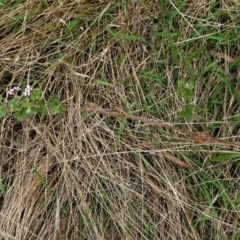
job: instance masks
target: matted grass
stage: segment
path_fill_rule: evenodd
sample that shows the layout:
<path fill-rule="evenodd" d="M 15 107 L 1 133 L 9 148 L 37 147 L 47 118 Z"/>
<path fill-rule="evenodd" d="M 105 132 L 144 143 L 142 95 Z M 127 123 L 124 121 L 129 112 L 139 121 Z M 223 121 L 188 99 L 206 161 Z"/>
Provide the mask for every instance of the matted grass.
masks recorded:
<path fill-rule="evenodd" d="M 19 122 L 10 114 L 1 119 L 0 156 L 0 231 L 1 239 L 169 239 L 233 239 L 240 239 L 240 193 L 239 189 L 240 175 L 239 111 L 240 17 L 240 5 L 238 0 L 210 1 L 145 0 L 89 1 L 12 0 L 0 2 L 0 94 L 7 100 L 6 89 L 16 85 L 28 83 L 43 90 L 43 98 L 47 100 L 53 96 L 59 97 L 67 110 L 65 114 L 57 117 L 50 116 L 42 123 L 38 115 L 30 116 Z"/>

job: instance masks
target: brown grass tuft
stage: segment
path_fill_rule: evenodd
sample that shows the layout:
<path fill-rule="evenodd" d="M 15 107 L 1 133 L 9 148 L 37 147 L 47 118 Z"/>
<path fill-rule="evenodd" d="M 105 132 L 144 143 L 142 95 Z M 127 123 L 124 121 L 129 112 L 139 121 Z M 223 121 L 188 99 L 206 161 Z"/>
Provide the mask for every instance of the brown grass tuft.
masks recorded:
<path fill-rule="evenodd" d="M 237 233 L 239 228 L 239 197 L 237 191 L 239 180 L 239 167 L 235 160 L 214 162 L 210 161 L 219 153 L 235 153 L 239 151 L 238 127 L 227 120 L 229 112 L 227 102 L 233 96 L 223 87 L 226 101 L 216 114 L 199 113 L 197 108 L 192 111 L 199 118 L 182 119 L 178 116 L 187 103 L 179 94 L 177 88 L 180 78 L 189 83 L 197 80 L 191 102 L 202 108 L 206 107 L 221 82 L 213 70 L 205 71 L 211 59 L 216 60 L 207 50 L 217 50 L 207 48 L 208 40 L 205 36 L 230 29 L 237 19 L 229 17 L 234 1 L 226 1 L 221 7 L 226 19 L 210 19 L 211 13 L 215 8 L 213 1 L 188 2 L 181 8 L 172 1 L 108 1 L 27 1 L 22 4 L 12 0 L 0 10 L 0 73 L 1 79 L 0 92 L 7 101 L 6 91 L 9 87 L 28 82 L 35 87 L 41 89 L 45 100 L 55 96 L 59 97 L 68 110 L 63 116 L 48 116 L 44 122 L 39 121 L 39 115 L 30 116 L 19 122 L 10 114 L 0 120 L 1 133 L 0 142 L 0 183 L 2 187 L 0 203 L 0 235 L 5 239 L 197 239 L 225 239 Z M 219 75 L 228 64 L 218 61 Z M 211 130 L 210 124 L 223 121 L 219 128 Z M 201 32 L 206 24 L 207 32 Z M 83 121 L 83 112 L 88 114 Z"/>

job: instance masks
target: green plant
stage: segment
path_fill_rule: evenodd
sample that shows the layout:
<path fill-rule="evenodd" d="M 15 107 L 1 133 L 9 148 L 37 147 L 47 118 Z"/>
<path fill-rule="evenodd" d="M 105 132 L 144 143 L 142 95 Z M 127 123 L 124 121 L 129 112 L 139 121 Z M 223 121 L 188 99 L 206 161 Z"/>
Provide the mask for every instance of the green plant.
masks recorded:
<path fill-rule="evenodd" d="M 64 112 L 65 111 L 65 107 L 59 103 L 59 100 L 55 97 L 48 100 L 46 105 L 42 98 L 42 91 L 39 89 L 32 89 L 28 84 L 19 96 L 18 92 L 22 91 L 21 90 L 21 89 L 22 88 L 18 87 L 11 88 L 8 92 L 9 97 L 14 97 L 10 99 L 9 99 L 7 103 L 7 104 L 2 102 L 3 98 L 0 94 L 0 117 L 4 117 L 7 113 L 13 113 L 14 116 L 20 121 L 22 121 L 26 115 L 34 114 L 35 113 L 39 113 L 41 116 L 41 120 L 47 113 L 49 109 L 49 113 L 54 114 L 60 114 Z"/>

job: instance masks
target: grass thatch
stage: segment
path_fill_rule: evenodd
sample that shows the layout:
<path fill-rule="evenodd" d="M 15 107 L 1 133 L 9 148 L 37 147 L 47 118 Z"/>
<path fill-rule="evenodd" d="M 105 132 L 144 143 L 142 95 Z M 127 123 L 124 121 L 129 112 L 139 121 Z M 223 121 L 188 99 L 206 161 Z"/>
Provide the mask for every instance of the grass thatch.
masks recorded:
<path fill-rule="evenodd" d="M 0 120 L 0 192 L 0 239 L 133 239 L 197 239 L 240 239 L 240 193 L 239 189 L 240 175 L 239 113 L 240 41 L 240 3 L 236 0 L 212 1 L 143 0 L 93 1 L 42 0 L 0 1 L 0 93 L 7 102 L 6 90 L 13 86 L 29 83 L 34 87 L 42 90 L 44 101 L 54 96 L 58 97 L 66 107 L 66 114 L 56 117 L 48 115 L 45 121 L 40 121 L 38 114 L 29 116 L 20 122 L 10 113 Z"/>

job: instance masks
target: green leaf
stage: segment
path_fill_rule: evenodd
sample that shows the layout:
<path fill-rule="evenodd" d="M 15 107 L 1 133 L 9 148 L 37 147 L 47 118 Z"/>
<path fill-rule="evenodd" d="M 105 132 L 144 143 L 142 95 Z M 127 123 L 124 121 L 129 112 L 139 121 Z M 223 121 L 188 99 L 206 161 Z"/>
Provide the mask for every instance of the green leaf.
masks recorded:
<path fill-rule="evenodd" d="M 25 115 L 23 112 L 17 112 L 16 111 L 15 116 L 17 119 L 17 120 L 22 121 L 24 119 Z"/>
<path fill-rule="evenodd" d="M 115 89 L 116 86 L 106 81 L 96 80 L 96 82 L 102 85 L 109 86 L 110 87 L 114 87 Z"/>
<path fill-rule="evenodd" d="M 115 146 L 117 147 L 120 141 L 122 133 L 123 133 L 125 126 L 127 122 L 127 118 L 124 118 L 121 123 L 120 126 L 117 137 L 115 141 Z"/>
<path fill-rule="evenodd" d="M 178 90 L 180 90 L 184 88 L 186 84 L 186 82 L 184 80 L 180 79 L 178 83 L 178 87 L 177 85 Z"/>
<path fill-rule="evenodd" d="M 39 100 L 40 99 L 42 94 L 41 90 L 37 89 L 33 89 L 31 95 L 30 94 L 30 98 L 32 101 Z"/>
<path fill-rule="evenodd" d="M 59 114 L 60 114 L 64 113 L 66 109 L 65 106 L 61 105 L 59 107 Z"/>
<path fill-rule="evenodd" d="M 17 100 L 12 99 L 8 101 L 8 105 L 10 106 L 10 110 L 11 112 L 15 112 L 19 111 L 20 106 L 19 102 L 15 101 Z"/>
<path fill-rule="evenodd" d="M 60 58 L 65 59 L 63 58 L 67 57 L 67 53 L 65 52 L 59 52 L 61 51 L 58 52 L 55 54 L 56 58 Z"/>
<path fill-rule="evenodd" d="M 34 171 L 37 176 L 47 191 L 50 195 L 54 195 L 53 194 L 52 190 L 43 177 L 37 169 L 35 167 Z"/>
<path fill-rule="evenodd" d="M 179 115 L 181 118 L 185 118 L 188 119 L 192 117 L 192 112 L 193 106 L 191 105 L 186 105 L 184 110 L 179 113 Z"/>
<path fill-rule="evenodd" d="M 81 115 L 81 121 L 83 121 L 87 118 L 88 114 L 88 111 L 86 110 L 84 110 Z"/>
<path fill-rule="evenodd" d="M 164 11 L 163 12 L 167 14 L 171 14 L 172 13 L 170 9 L 167 5 L 165 1 L 163 0 L 159 0 L 160 6 L 162 7 Z"/>
<path fill-rule="evenodd" d="M 0 178 L 0 191 L 3 196 L 5 196 L 7 191 L 4 185 L 1 180 Z"/>
<path fill-rule="evenodd" d="M 8 101 L 8 103 L 11 107 L 12 106 L 17 104 L 17 101 L 14 99 L 12 99 Z"/>
<path fill-rule="evenodd" d="M 47 101 L 47 104 L 50 109 L 50 110 L 52 113 L 53 114 L 60 114 L 65 112 L 65 107 L 62 105 L 60 105 L 58 98 L 55 97 Z"/>
<path fill-rule="evenodd" d="M 211 161 L 218 162 L 226 162 L 233 159 L 238 158 L 240 158 L 240 153 L 230 153 L 224 154 L 225 153 L 221 154 L 211 159 Z"/>
<path fill-rule="evenodd" d="M 5 107 L 0 106 L 0 118 L 4 117 L 6 115 L 7 111 L 7 109 L 3 108 Z"/>
<path fill-rule="evenodd" d="M 76 20 L 71 21 L 68 26 L 69 29 L 71 30 L 76 27 L 80 24 L 80 20 L 78 19 L 74 19 Z"/>
<path fill-rule="evenodd" d="M 62 213 L 66 216 L 69 216 L 70 214 L 68 210 L 67 212 L 67 209 L 63 207 L 61 209 Z"/>
<path fill-rule="evenodd" d="M 62 106 L 54 106 L 50 108 L 52 114 L 59 114 L 64 112 L 65 108 Z"/>
<path fill-rule="evenodd" d="M 125 34 L 121 36 L 125 39 L 124 40 L 134 41 L 139 40 L 141 40 L 140 37 L 133 35 Z"/>
<path fill-rule="evenodd" d="M 179 80 L 177 88 L 178 92 L 180 97 L 186 99 L 191 99 L 194 95 L 193 91 L 194 87 L 195 86 L 191 83 L 187 83 L 182 79 L 180 80 Z"/>
<path fill-rule="evenodd" d="M 160 74 L 156 73 L 146 70 L 143 70 L 139 71 L 139 73 L 142 78 L 149 79 L 149 80 L 157 83 L 161 85 L 165 84 L 164 80 L 161 76 Z"/>
<path fill-rule="evenodd" d="M 36 109 L 35 108 L 36 112 L 43 114 L 46 114 L 47 112 L 47 110 L 44 104 L 39 105 Z"/>
<path fill-rule="evenodd" d="M 21 112 L 20 110 L 21 114 L 22 114 L 26 115 L 32 113 L 33 105 L 33 104 L 28 102 L 26 103 L 22 103 L 21 108 Z"/>
<path fill-rule="evenodd" d="M 24 109 L 32 108 L 33 104 L 30 102 L 25 102 L 21 104 L 21 108 L 26 108 Z"/>
<path fill-rule="evenodd" d="M 48 1 L 47 0 L 43 0 L 43 2 L 46 8 L 50 7 L 49 6 Z"/>
<path fill-rule="evenodd" d="M 159 112 L 158 111 L 151 108 L 147 106 L 142 106 L 142 108 L 152 114 L 154 114 L 158 116 L 159 116 Z"/>
<path fill-rule="evenodd" d="M 108 33 L 116 40 L 119 41 L 119 39 L 117 35 L 118 32 L 111 29 L 112 28 L 107 27 L 105 28 Z"/>
<path fill-rule="evenodd" d="M 50 108 L 55 107 L 59 105 L 59 101 L 58 98 L 54 97 L 53 98 L 47 101 L 47 104 Z"/>
<path fill-rule="evenodd" d="M 31 114 L 32 113 L 32 109 L 31 108 L 27 108 L 29 109 L 26 109 L 26 114 Z"/>
<path fill-rule="evenodd" d="M 194 95 L 192 90 L 185 88 L 187 89 L 182 90 L 179 94 L 179 96 L 185 99 L 191 99 Z"/>
<path fill-rule="evenodd" d="M 3 98 L 1 94 L 0 97 L 0 102 L 1 102 Z"/>

